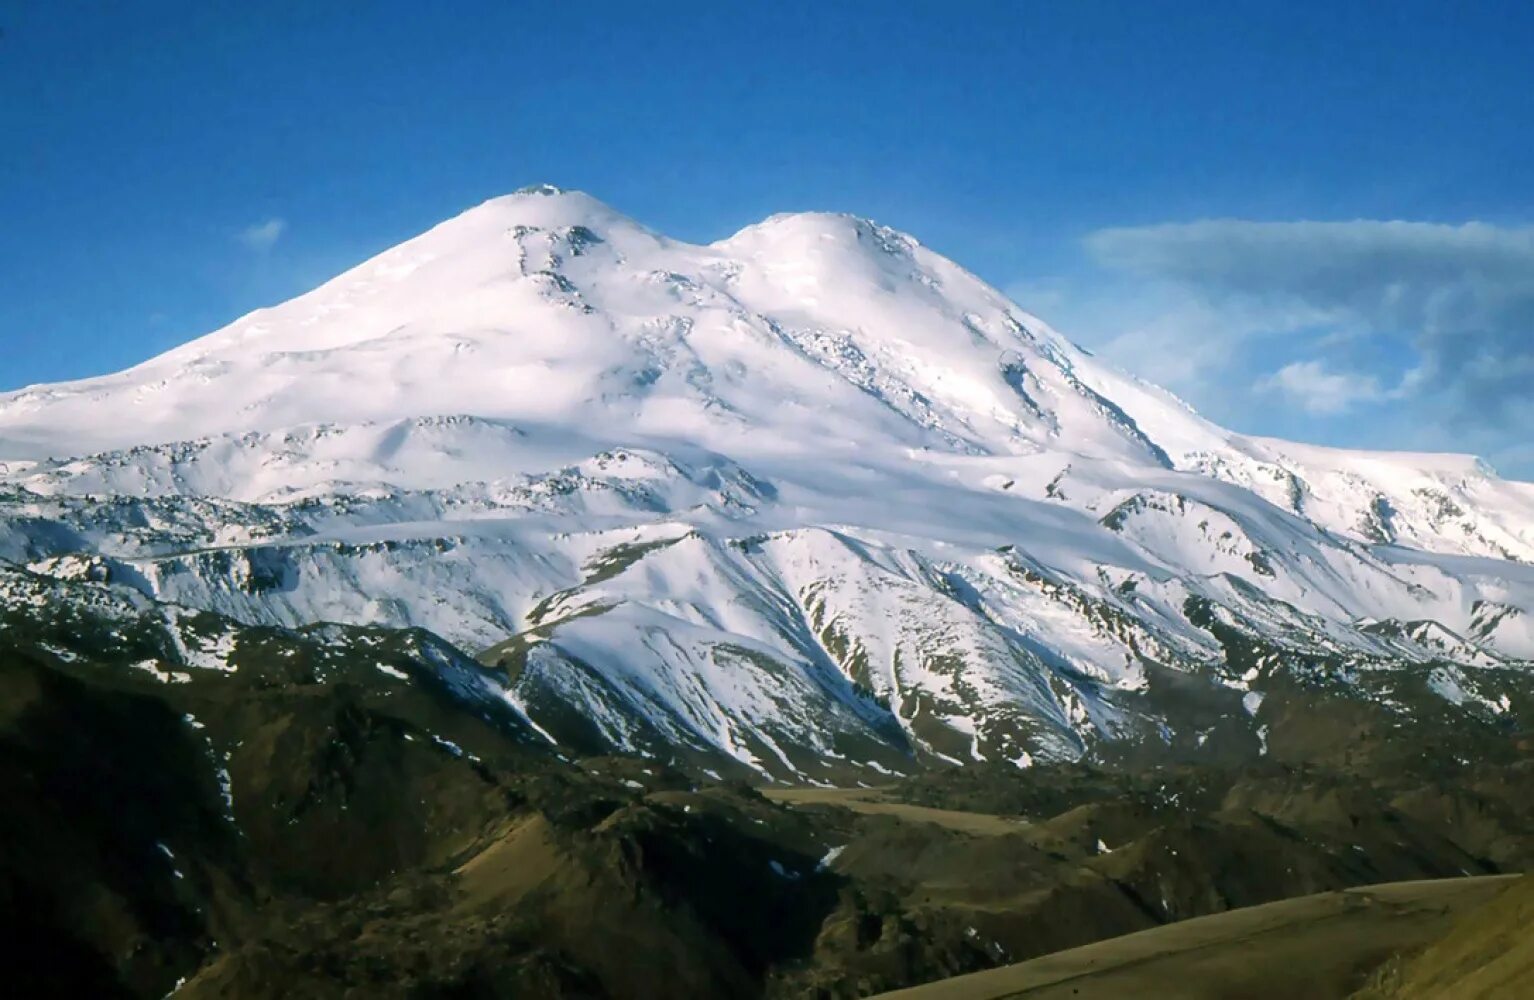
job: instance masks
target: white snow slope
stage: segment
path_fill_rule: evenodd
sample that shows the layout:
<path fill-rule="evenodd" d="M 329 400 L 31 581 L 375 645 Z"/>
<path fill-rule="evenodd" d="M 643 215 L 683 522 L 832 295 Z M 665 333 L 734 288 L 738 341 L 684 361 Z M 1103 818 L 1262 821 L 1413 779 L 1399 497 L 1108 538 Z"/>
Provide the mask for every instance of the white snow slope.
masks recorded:
<path fill-rule="evenodd" d="M 44 575 L 102 575 L 159 600 L 287 626 L 323 620 L 424 627 L 506 666 L 507 694 L 557 739 L 616 749 L 691 748 L 768 773 L 813 774 L 828 761 L 897 770 L 914 758 L 1027 760 L 1068 754 L 1137 726 L 1148 664 L 1219 674 L 1221 644 L 1189 616 L 1195 605 L 1278 648 L 1355 663 L 1455 663 L 1457 704 L 1473 699 L 1476 668 L 1534 659 L 1534 486 L 1503 481 L 1470 457 L 1351 452 L 1239 436 L 1210 424 L 1166 393 L 1107 367 L 968 273 L 907 236 L 851 216 L 779 215 L 706 247 L 670 241 L 582 194 L 541 187 L 487 202 L 300 296 L 119 374 L 0 395 L 0 558 Z M 1219 678 L 1240 695 L 1253 677 Z"/>

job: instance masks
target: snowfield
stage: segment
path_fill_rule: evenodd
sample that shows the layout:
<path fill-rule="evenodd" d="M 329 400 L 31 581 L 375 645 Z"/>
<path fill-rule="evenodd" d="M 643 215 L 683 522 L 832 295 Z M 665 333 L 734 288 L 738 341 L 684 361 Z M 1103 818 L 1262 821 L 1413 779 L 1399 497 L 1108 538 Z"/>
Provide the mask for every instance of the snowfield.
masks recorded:
<path fill-rule="evenodd" d="M 300 296 L 119 374 L 0 395 L 0 559 L 26 571 L 260 623 L 296 626 L 321 621 L 427 628 L 505 672 L 505 698 L 558 742 L 658 753 L 678 745 L 769 773 L 812 774 L 827 761 L 897 771 L 922 758 L 1015 761 L 1078 754 L 1089 742 L 1160 724 L 1141 698 L 1150 667 L 1193 671 L 1231 688 L 1236 712 L 1262 712 L 1256 677 L 1225 675 L 1216 621 L 1290 654 L 1358 665 L 1436 664 L 1434 688 L 1448 703 L 1476 705 L 1475 671 L 1534 659 L 1534 485 L 1504 481 L 1471 457 L 1355 452 L 1245 437 L 1209 424 L 1169 394 L 1104 365 L 970 274 L 905 235 L 852 216 L 779 215 L 706 247 L 670 241 L 582 194 L 540 187 L 485 203 Z M 215 643 L 186 658 L 215 667 L 224 651 Z"/>

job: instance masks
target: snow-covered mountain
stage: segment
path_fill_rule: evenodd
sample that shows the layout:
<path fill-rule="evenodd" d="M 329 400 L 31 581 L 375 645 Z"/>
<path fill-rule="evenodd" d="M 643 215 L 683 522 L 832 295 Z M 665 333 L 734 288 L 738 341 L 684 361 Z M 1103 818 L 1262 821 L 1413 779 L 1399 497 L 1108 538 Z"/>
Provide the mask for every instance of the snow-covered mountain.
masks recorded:
<path fill-rule="evenodd" d="M 1521 713 L 1495 679 L 1534 656 L 1534 490 L 1461 456 L 1360 453 L 1244 437 L 1208 423 L 1167 393 L 1111 369 L 959 267 L 903 234 L 847 215 L 781 214 L 706 247 L 666 239 L 583 194 L 539 187 L 485 203 L 299 297 L 115 375 L 0 395 L 0 561 L 254 622 L 296 626 L 321 621 L 427 628 L 502 671 L 505 698 L 552 739 L 578 748 L 691 753 L 775 774 L 908 768 L 921 759 L 1018 761 L 1075 754 L 1101 738 L 1205 741 L 1164 697 L 1162 676 L 1198 677 L 1260 743 L 1262 688 L 1276 674 L 1317 673 L 1390 703 L 1392 678 L 1418 676 L 1459 711 Z"/>

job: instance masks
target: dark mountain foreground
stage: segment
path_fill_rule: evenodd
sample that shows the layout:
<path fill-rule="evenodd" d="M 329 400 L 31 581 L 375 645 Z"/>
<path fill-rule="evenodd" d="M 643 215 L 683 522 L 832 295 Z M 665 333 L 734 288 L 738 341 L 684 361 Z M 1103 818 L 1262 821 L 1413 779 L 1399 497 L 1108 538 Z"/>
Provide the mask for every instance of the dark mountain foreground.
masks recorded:
<path fill-rule="evenodd" d="M 935 769 L 874 789 L 757 788 L 654 758 L 560 756 L 484 680 L 485 669 L 426 633 L 332 626 L 284 631 L 156 605 L 106 607 L 82 590 L 72 601 L 19 600 L 0 610 L 0 928 L 12 996 L 180 997 L 859 997 L 985 970 L 1148 930 L 1130 941 L 1181 940 L 1207 926 L 1186 920 L 1318 893 L 1334 893 L 1222 920 L 1261 921 L 1268 912 L 1316 913 L 1314 926 L 1276 937 L 1275 968 L 1303 964 L 1337 971 L 1305 994 L 1316 997 L 1381 965 L 1375 996 L 1446 996 L 1439 984 L 1496 985 L 1524 976 L 1513 928 L 1526 926 L 1527 894 L 1503 896 L 1419 956 L 1391 957 L 1426 945 L 1498 884 L 1471 877 L 1525 871 L 1534 853 L 1534 763 L 1514 733 L 1458 722 L 1451 738 L 1432 714 L 1379 716 L 1371 703 L 1296 691 L 1275 693 L 1266 752 L 1241 755 L 1097 754 L 1075 763 Z M 196 643 L 236 635 L 219 667 L 197 667 Z M 1448 878 L 1450 885 L 1334 894 L 1347 887 Z M 1333 917 L 1357 932 L 1325 934 Z"/>

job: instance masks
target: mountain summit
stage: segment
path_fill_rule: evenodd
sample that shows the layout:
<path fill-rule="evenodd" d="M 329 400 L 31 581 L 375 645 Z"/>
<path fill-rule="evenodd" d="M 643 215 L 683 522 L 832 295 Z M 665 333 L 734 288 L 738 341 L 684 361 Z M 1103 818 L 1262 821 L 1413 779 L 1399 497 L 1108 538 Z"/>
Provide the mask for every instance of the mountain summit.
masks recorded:
<path fill-rule="evenodd" d="M 281 306 L 260 311 L 125 373 L 0 399 L 0 429 L 52 452 L 88 447 L 94 450 L 312 423 L 352 424 L 463 412 L 494 419 L 582 427 L 596 436 L 647 437 L 737 447 L 744 442 L 823 449 L 932 448 L 964 454 L 1032 453 L 1067 441 L 1074 452 L 1166 463 L 1159 449 L 1093 385 L 1116 381 L 1075 348 L 969 274 L 905 236 L 862 219 L 828 214 L 779 215 L 706 247 L 660 237 L 583 193 L 539 187 L 485 203 Z"/>
<path fill-rule="evenodd" d="M 906 768 L 915 759 L 1028 761 L 1079 754 L 1104 740 L 1202 740 L 1227 723 L 1260 749 L 1264 683 L 1322 661 L 1362 697 L 1392 700 L 1408 675 L 1463 711 L 1508 712 L 1487 671 L 1534 658 L 1534 486 L 1505 482 L 1471 458 L 1354 452 L 1242 437 L 1205 421 L 1167 393 L 1106 366 L 960 267 L 904 234 L 853 216 L 780 214 L 707 246 L 669 240 L 584 194 L 540 186 L 486 202 L 304 294 L 118 374 L 0 395 L 0 558 L 46 576 L 92 574 L 151 599 L 283 626 L 325 621 L 427 628 L 477 653 L 505 677 L 501 695 L 552 741 L 586 748 L 695 753 L 722 765 L 781 775 Z M 1165 676 L 1200 677 L 1232 710 L 1224 723 L 1195 724 L 1161 696 Z"/>

